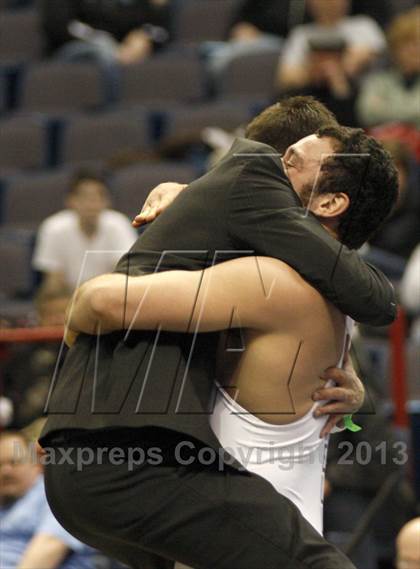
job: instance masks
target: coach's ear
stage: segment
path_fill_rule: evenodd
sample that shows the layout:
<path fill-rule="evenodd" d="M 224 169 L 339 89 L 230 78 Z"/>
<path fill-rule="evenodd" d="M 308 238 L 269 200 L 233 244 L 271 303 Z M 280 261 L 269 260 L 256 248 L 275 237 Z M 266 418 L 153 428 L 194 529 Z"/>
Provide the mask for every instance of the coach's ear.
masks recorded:
<path fill-rule="evenodd" d="M 327 219 L 335 218 L 343 214 L 348 208 L 350 204 L 350 200 L 348 195 L 341 192 L 335 193 L 327 193 L 318 195 L 312 199 L 310 209 L 317 217 Z"/>

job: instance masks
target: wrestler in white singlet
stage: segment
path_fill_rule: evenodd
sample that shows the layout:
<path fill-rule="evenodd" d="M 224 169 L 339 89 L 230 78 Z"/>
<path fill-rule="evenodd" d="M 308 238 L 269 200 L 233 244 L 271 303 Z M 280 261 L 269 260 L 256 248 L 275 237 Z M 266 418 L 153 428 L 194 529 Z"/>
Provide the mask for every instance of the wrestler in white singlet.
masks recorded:
<path fill-rule="evenodd" d="M 210 418 L 211 427 L 224 448 L 240 463 L 248 470 L 260 476 L 270 482 L 278 492 L 286 496 L 298 507 L 302 514 L 321 535 L 323 530 L 323 500 L 324 476 L 328 445 L 328 437 L 319 438 L 327 417 L 314 418 L 313 413 L 315 408 L 326 402 L 318 402 L 300 419 L 291 423 L 282 425 L 267 423 L 244 409 L 219 386 L 214 410 Z M 346 316 L 346 330 L 342 354 L 337 367 L 342 367 L 345 352 L 354 322 Z"/>

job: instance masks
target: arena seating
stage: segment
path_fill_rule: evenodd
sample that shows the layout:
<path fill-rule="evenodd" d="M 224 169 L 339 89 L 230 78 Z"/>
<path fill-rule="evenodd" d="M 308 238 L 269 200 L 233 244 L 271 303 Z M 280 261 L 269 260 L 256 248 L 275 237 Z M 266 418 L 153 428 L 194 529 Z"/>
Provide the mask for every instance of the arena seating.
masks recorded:
<path fill-rule="evenodd" d="M 47 121 L 41 117 L 36 115 L 31 115 L 27 116 L 18 116 L 2 120 L 0 124 L 0 171 L 4 168 L 40 168 L 48 166 L 48 134 Z"/>
<path fill-rule="evenodd" d="M 147 149 L 151 144 L 151 115 L 146 111 L 141 112 L 138 108 L 136 111 L 115 111 L 94 116 L 90 115 L 77 116 L 68 122 L 64 129 L 62 145 L 61 160 L 64 164 L 75 164 L 87 161 L 105 161 L 120 157 Z"/>
<path fill-rule="evenodd" d="M 121 88 L 121 104 L 141 104 L 163 102 L 168 103 L 177 101 L 192 102 L 205 98 L 205 88 L 204 73 L 197 54 L 188 50 L 185 54 L 181 51 L 153 57 L 137 65 L 129 66 L 122 69 Z"/>
<path fill-rule="evenodd" d="M 238 0 L 202 0 L 197 2 L 196 0 L 183 0 L 179 4 L 175 13 L 174 24 L 176 41 L 184 44 L 193 43 L 199 43 L 203 41 L 211 41 L 224 40 L 231 20 L 234 9 L 239 5 Z"/>
<path fill-rule="evenodd" d="M 167 161 L 145 163 L 120 169 L 115 175 L 112 182 L 113 196 L 113 201 L 116 208 L 124 213 L 131 218 L 135 216 L 140 210 L 151 188 L 164 181 L 175 180 L 181 183 L 188 183 L 197 177 L 197 171 L 191 165 Z"/>
<path fill-rule="evenodd" d="M 9 62 L 26 62 L 38 59 L 42 56 L 43 43 L 43 39 L 39 24 L 38 14 L 35 9 L 23 10 L 9 11 L 2 11 L 0 19 L 0 63 Z"/>
<path fill-rule="evenodd" d="M 70 179 L 71 171 L 66 169 L 27 175 L 21 174 L 9 177 L 4 184 L 3 194 L 2 221 L 4 226 L 8 227 L 36 229 L 39 224 L 48 216 L 63 208 L 64 198 Z"/>
<path fill-rule="evenodd" d="M 86 63 L 42 62 L 26 68 L 22 74 L 20 92 L 18 96 L 19 108 L 26 111 L 47 111 L 51 114 L 57 114 L 65 112 L 103 107 L 106 103 L 106 91 L 104 85 L 104 78 L 98 65 Z"/>

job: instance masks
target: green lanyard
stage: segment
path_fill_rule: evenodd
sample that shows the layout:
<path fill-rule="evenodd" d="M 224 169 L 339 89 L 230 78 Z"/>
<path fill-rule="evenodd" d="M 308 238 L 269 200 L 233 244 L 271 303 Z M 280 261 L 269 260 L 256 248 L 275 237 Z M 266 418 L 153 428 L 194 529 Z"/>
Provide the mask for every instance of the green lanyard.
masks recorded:
<path fill-rule="evenodd" d="M 351 414 L 349 415 L 345 415 L 343 421 L 344 419 L 344 425 L 346 429 L 352 432 L 358 432 L 362 430 L 362 427 L 354 423 L 352 419 L 352 415 Z"/>

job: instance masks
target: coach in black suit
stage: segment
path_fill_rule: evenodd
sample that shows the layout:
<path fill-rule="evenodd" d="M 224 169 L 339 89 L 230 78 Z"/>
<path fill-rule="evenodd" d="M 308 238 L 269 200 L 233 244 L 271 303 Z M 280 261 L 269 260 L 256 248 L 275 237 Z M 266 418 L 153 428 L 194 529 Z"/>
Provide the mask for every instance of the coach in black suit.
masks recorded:
<path fill-rule="evenodd" d="M 172 567 L 174 558 L 196 567 L 242 569 L 300 568 L 351 569 L 351 563 L 317 534 L 288 500 L 277 494 L 266 481 L 232 466 L 223 467 L 180 464 L 172 452 L 176 445 L 195 453 L 220 447 L 210 428 L 207 415 L 212 411 L 215 353 L 219 334 L 181 334 L 154 332 L 114 333 L 103 336 L 80 335 L 67 356 L 59 377 L 54 379 L 47 407 L 49 417 L 40 441 L 44 447 L 87 447 L 91 450 L 109 445 L 124 449 L 124 464 L 116 465 L 109 460 L 80 469 L 78 465 L 52 464 L 46 467 L 47 494 L 55 515 L 72 534 L 139 569 Z M 293 192 L 272 146 L 240 138 L 225 157 L 212 171 L 195 182 L 153 223 L 117 265 L 116 271 L 131 275 L 174 269 L 193 270 L 250 253 L 280 258 L 298 271 L 340 309 L 357 320 L 381 325 L 393 321 L 396 309 L 392 287 L 382 275 L 326 233 L 312 214 L 306 216 L 297 195 Z M 132 446 L 141 446 L 148 456 L 156 446 L 163 452 L 163 463 L 143 462 L 131 471 L 127 467 Z"/>

